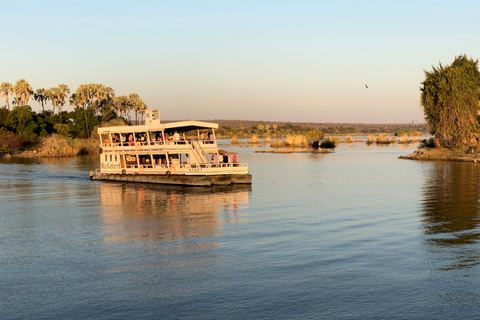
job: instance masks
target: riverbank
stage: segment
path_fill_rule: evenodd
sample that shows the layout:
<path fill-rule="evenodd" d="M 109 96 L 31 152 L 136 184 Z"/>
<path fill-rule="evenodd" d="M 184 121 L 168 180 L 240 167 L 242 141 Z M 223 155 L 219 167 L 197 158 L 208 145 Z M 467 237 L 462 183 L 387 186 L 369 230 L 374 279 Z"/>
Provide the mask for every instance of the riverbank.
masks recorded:
<path fill-rule="evenodd" d="M 422 148 L 415 151 L 411 154 L 398 157 L 401 159 L 416 160 L 429 160 L 446 161 L 469 162 L 475 162 L 480 161 L 480 153 L 466 153 L 461 150 L 453 150 L 441 148 L 431 148 L 433 149 L 426 148 Z"/>

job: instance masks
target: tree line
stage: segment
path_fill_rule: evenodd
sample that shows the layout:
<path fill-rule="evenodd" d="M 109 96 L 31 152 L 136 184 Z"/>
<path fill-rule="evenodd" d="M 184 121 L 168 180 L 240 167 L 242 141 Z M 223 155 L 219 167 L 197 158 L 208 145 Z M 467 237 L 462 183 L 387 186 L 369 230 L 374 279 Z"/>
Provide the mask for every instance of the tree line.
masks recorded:
<path fill-rule="evenodd" d="M 70 96 L 70 89 L 65 83 L 49 89 L 41 88 L 34 91 L 29 83 L 24 79 L 20 79 L 13 85 L 7 82 L 0 83 L 0 98 L 5 102 L 5 106 L 0 109 L 0 152 L 10 152 L 19 148 L 31 146 L 38 142 L 40 138 L 55 133 L 71 138 L 89 138 L 96 126 L 120 118 L 119 124 L 130 123 L 130 114 L 134 112 L 136 121 L 142 118 L 147 107 L 138 94 L 134 93 L 129 95 L 115 96 L 113 88 L 98 84 L 82 84 Z M 32 99 L 42 106 L 42 111 L 38 113 L 34 112 L 29 104 Z M 73 111 L 65 111 L 64 107 L 67 103 L 73 107 Z M 50 111 L 45 109 L 50 101 L 51 107 Z"/>
<path fill-rule="evenodd" d="M 70 97 L 70 90 L 69 85 L 61 84 L 50 89 L 40 88 L 34 91 L 28 82 L 24 79 L 20 79 L 13 85 L 7 81 L 0 84 L 0 98 L 4 99 L 8 110 L 10 110 L 10 99 L 13 106 L 26 106 L 31 98 L 32 98 L 42 106 L 42 112 L 45 113 L 45 105 L 51 101 L 52 108 L 51 112 L 61 114 L 64 106 L 68 101 L 71 107 L 84 109 L 91 108 L 95 115 L 99 115 L 112 110 L 120 116 L 124 117 L 130 114 L 130 110 L 134 112 L 136 121 L 143 114 L 147 107 L 138 94 L 134 93 L 129 95 L 115 96 L 114 90 L 110 87 L 105 86 L 101 84 L 81 84 Z M 11 101 L 10 97 L 14 98 Z"/>

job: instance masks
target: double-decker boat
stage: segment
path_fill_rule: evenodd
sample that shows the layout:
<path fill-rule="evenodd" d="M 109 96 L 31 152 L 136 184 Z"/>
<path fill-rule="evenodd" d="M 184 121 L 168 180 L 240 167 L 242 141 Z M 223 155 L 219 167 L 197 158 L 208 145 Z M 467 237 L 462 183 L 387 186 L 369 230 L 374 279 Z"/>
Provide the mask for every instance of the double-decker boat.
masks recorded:
<path fill-rule="evenodd" d="M 100 137 L 100 168 L 90 173 L 91 180 L 104 180 L 200 186 L 239 184 L 251 184 L 252 177 L 248 170 L 248 163 L 236 163 L 236 156 L 220 155 L 218 149 L 215 134 L 219 124 L 196 121 L 186 121 L 166 123 L 160 123 L 160 110 L 147 110 L 145 116 L 145 125 L 105 127 L 97 129 Z"/>

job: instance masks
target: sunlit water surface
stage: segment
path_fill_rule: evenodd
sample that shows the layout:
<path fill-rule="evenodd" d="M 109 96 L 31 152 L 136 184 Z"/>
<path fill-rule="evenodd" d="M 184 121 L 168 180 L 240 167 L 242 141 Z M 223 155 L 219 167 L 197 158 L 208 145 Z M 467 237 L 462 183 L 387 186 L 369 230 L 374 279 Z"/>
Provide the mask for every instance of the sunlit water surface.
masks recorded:
<path fill-rule="evenodd" d="M 397 156 L 411 153 L 417 145 L 368 146 L 364 143 L 342 144 L 331 154 L 269 154 L 253 153 L 268 147 L 229 146 L 225 140 L 223 148 L 237 151 L 239 161 L 248 161 L 253 178 L 253 186 L 213 188 L 189 188 L 108 182 L 91 182 L 88 173 L 99 165 L 96 158 L 17 160 L 0 159 L 0 319 L 102 318 L 115 319 L 380 319 L 460 319 L 480 317 L 479 166 L 473 163 L 428 162 L 401 160 Z"/>

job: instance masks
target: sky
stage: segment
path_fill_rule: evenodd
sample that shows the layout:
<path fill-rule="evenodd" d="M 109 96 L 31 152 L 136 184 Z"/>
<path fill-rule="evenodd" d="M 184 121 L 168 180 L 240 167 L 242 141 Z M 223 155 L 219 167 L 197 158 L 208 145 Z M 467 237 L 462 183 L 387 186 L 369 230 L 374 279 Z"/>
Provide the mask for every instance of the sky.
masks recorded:
<path fill-rule="evenodd" d="M 2 11 L 1 19 L 0 82 L 14 83 L 20 79 L 26 79 L 34 90 L 67 84 L 73 94 L 80 84 L 99 83 L 113 88 L 117 96 L 138 93 L 149 109 L 160 109 L 162 120 L 177 120 L 238 119 L 245 120 L 338 123 L 424 123 L 419 89 L 427 71 L 440 64 L 449 64 L 459 55 L 465 54 L 476 60 L 480 58 L 480 1 L 409 1 L 370 1 L 276 0 L 120 1 L 116 0 L 50 1 L 0 0 Z M 32 110 L 41 111 L 40 104 L 31 100 Z"/>

